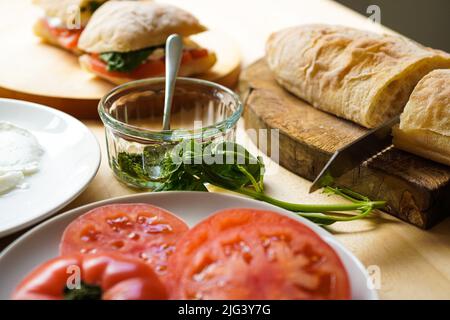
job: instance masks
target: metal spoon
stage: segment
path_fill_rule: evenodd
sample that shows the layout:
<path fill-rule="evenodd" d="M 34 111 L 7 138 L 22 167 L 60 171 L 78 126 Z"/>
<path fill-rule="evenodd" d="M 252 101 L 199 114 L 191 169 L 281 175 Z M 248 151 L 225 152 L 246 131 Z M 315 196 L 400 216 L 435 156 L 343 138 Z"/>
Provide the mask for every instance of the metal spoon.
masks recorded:
<path fill-rule="evenodd" d="M 166 42 L 165 63 L 165 71 L 166 75 L 165 88 L 165 98 L 163 120 L 163 130 L 170 130 L 170 122 L 171 110 L 176 79 L 180 65 L 183 47 L 182 39 L 178 34 L 173 34 L 168 37 Z"/>

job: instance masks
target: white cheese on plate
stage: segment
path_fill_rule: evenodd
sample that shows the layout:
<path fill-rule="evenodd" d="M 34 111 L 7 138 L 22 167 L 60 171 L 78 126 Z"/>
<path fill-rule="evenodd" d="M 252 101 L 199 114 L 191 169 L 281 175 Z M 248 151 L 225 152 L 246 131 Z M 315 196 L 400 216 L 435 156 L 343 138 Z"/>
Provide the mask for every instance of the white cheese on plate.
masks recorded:
<path fill-rule="evenodd" d="M 35 173 L 39 170 L 40 161 L 44 151 L 38 142 L 35 136 L 31 134 L 28 130 L 19 127 L 7 122 L 0 121 L 0 193 L 4 193 L 11 190 L 23 182 L 25 176 Z"/>

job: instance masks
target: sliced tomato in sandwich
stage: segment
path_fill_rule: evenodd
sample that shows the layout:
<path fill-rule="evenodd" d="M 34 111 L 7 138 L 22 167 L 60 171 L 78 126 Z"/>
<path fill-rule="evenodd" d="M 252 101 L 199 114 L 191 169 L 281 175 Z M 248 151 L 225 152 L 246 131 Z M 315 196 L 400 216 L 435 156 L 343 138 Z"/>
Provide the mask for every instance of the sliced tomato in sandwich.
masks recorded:
<path fill-rule="evenodd" d="M 45 26 L 58 43 L 63 47 L 70 50 L 75 49 L 77 48 L 79 39 L 82 31 L 83 31 L 83 28 L 77 29 L 69 29 L 57 27 L 52 27 L 48 22 L 44 20 Z"/>
<path fill-rule="evenodd" d="M 89 54 L 89 65 L 93 71 L 101 75 L 118 78 L 139 79 L 163 75 L 165 71 L 165 57 L 161 57 L 160 59 L 149 59 L 142 63 L 135 69 L 129 72 L 111 71 L 107 69 L 107 64 L 101 60 L 98 54 Z M 207 49 L 187 49 L 189 50 L 184 50 L 181 62 L 181 66 L 185 65 L 194 60 L 201 59 L 206 57 L 210 54 Z"/>

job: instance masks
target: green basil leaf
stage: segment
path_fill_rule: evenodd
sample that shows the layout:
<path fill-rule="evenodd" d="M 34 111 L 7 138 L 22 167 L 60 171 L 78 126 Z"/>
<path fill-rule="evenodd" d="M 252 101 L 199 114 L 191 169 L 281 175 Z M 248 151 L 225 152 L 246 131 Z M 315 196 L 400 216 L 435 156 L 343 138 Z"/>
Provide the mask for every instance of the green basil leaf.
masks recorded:
<path fill-rule="evenodd" d="M 135 51 L 127 52 L 108 52 L 100 54 L 100 59 L 107 64 L 107 70 L 110 71 L 128 72 L 135 69 L 147 59 L 151 52 L 155 50 L 158 47 L 152 47 Z"/>
<path fill-rule="evenodd" d="M 105 1 L 97 1 L 93 0 L 88 2 L 87 3 L 80 7 L 80 11 L 83 12 L 87 12 L 87 11 L 91 13 L 95 12 L 103 3 Z"/>
<path fill-rule="evenodd" d="M 103 3 L 100 1 L 91 1 L 87 3 L 89 4 L 88 5 L 90 12 L 95 12 Z"/>
<path fill-rule="evenodd" d="M 238 189 L 244 186 L 251 185 L 252 182 L 247 175 L 243 173 L 239 166 L 244 168 L 253 178 L 258 183 L 263 175 L 264 167 L 260 159 L 253 156 L 243 147 L 233 142 L 221 142 L 221 143 L 210 145 L 204 152 L 204 157 L 210 157 L 216 161 L 208 161 L 204 162 L 202 167 L 203 180 L 215 185 L 229 189 Z"/>
<path fill-rule="evenodd" d="M 153 190 L 157 192 L 160 191 L 176 191 L 174 190 L 183 191 L 203 191 L 207 192 L 208 191 L 204 184 L 202 180 L 190 174 L 186 171 L 181 166 L 180 169 L 173 173 L 169 179 L 168 179 L 161 185 L 157 189 Z"/>

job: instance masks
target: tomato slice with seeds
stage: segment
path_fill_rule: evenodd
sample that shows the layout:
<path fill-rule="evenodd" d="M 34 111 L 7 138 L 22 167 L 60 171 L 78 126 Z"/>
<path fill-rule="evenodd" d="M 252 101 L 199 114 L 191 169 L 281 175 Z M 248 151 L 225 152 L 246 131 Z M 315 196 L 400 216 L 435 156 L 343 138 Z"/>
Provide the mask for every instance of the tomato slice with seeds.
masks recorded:
<path fill-rule="evenodd" d="M 176 252 L 169 258 L 170 289 L 172 298 L 178 299 L 349 299 L 351 295 L 348 276 L 342 263 L 333 249 L 309 228 L 298 221 L 274 212 L 249 209 L 233 209 L 219 212 L 205 220 L 189 231 L 179 240 Z"/>
<path fill-rule="evenodd" d="M 147 204 L 115 204 L 100 207 L 92 210 L 77 218 L 65 230 L 60 245 L 60 255 L 68 255 L 78 253 L 89 254 L 117 252 L 126 256 L 136 257 L 150 264 L 158 275 L 166 275 L 168 257 L 173 253 L 177 240 L 188 230 L 188 226 L 180 219 L 166 210 Z"/>

